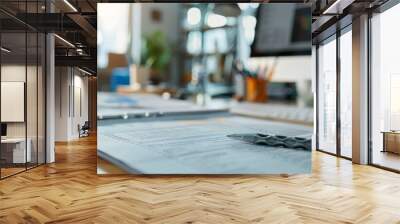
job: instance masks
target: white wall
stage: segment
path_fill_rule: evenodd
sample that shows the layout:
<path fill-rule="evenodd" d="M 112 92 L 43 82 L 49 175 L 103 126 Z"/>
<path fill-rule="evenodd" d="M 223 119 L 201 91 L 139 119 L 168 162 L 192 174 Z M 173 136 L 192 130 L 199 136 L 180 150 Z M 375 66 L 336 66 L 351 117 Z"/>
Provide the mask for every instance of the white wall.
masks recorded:
<path fill-rule="evenodd" d="M 304 106 L 308 103 L 310 103 L 306 101 L 311 98 L 313 94 L 311 90 L 312 86 L 312 59 L 311 55 L 309 56 L 290 56 L 274 58 L 275 57 L 269 57 L 251 58 L 247 61 L 249 66 L 252 70 L 256 70 L 258 67 L 262 68 L 266 67 L 270 69 L 276 59 L 277 61 L 275 73 L 272 79 L 272 82 L 295 82 L 297 86 L 297 90 L 300 97 L 298 99 L 298 106 Z"/>
<path fill-rule="evenodd" d="M 252 69 L 256 69 L 258 66 L 271 68 L 275 60 L 277 60 L 275 75 L 273 77 L 272 81 L 281 82 L 294 82 L 304 80 L 311 80 L 312 74 L 311 56 L 288 56 L 284 57 L 279 57 L 275 58 L 271 57 L 249 58 L 249 65 Z"/>
<path fill-rule="evenodd" d="M 87 122 L 88 120 L 88 79 L 89 78 L 74 74 L 74 92 L 72 97 L 74 100 L 73 105 L 74 103 L 74 107 L 72 109 L 71 130 L 71 134 L 72 138 L 76 138 L 79 137 L 78 126 L 78 125 L 82 126 L 86 120 Z"/>
<path fill-rule="evenodd" d="M 26 69 L 25 65 L 2 65 L 1 68 L 2 73 L 1 74 L 2 81 L 20 81 L 25 82 L 25 69 Z M 30 70 L 33 68 L 28 66 L 28 70 Z"/>
<path fill-rule="evenodd" d="M 70 81 L 69 80 L 68 71 L 69 71 L 67 67 L 56 67 L 55 70 L 55 141 L 68 141 L 68 121 L 67 117 L 69 116 L 69 106 L 68 99 L 69 101 L 68 90 Z"/>
<path fill-rule="evenodd" d="M 68 67 L 56 67 L 56 76 L 55 109 L 56 128 L 55 137 L 55 141 L 67 141 L 79 138 L 78 125 L 83 125 L 85 121 L 88 121 L 88 78 L 82 74 L 79 70 Z M 82 114 L 80 112 L 79 107 L 81 104 Z"/>

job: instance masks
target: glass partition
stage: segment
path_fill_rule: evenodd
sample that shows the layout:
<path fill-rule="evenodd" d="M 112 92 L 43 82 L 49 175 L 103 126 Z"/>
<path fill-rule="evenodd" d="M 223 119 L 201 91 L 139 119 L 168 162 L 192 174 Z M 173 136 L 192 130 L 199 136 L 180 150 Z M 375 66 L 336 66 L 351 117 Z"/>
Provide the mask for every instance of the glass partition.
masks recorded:
<path fill-rule="evenodd" d="M 400 20 L 400 3 L 383 12 L 375 15 L 371 19 L 371 32 L 372 36 L 371 63 L 372 68 L 371 77 L 370 119 L 371 123 L 370 135 L 372 143 L 371 147 L 371 160 L 372 164 L 400 171 L 400 105 L 399 101 L 400 91 L 400 66 L 398 54 L 400 51 L 400 34 L 399 30 L 395 28 Z"/>
<path fill-rule="evenodd" d="M 27 36 L 27 83 L 27 95 L 26 101 L 27 119 L 27 150 L 32 152 L 29 154 L 30 158 L 27 164 L 27 168 L 33 167 L 37 165 L 37 159 L 38 155 L 37 150 L 38 143 L 37 138 L 38 126 L 37 122 L 38 112 L 38 100 L 37 102 L 38 94 L 38 87 L 37 89 L 38 79 L 38 47 L 37 49 L 38 41 L 38 36 L 36 32 L 28 31 Z"/>
<path fill-rule="evenodd" d="M 0 66 L 0 88 L 1 92 L 0 103 L 1 138 L 0 151 L 0 178 L 2 179 L 11 175 L 27 170 L 45 162 L 45 61 L 46 56 L 45 49 L 45 35 L 34 28 L 16 19 L 11 15 L 0 12 L 0 45 L 1 49 Z M 16 5 L 19 7 L 13 7 L 17 13 L 38 13 L 43 11 L 43 1 L 37 1 L 31 2 L 21 1 Z M 0 7 L 7 6 L 17 6 L 11 2 L 0 2 Z"/>
<path fill-rule="evenodd" d="M 336 153 L 336 97 L 337 93 L 336 88 L 336 78 L 337 74 L 336 69 L 336 36 L 332 36 L 325 43 L 321 43 L 318 48 L 318 96 L 318 149 L 324 151 L 331 153 Z"/>
<path fill-rule="evenodd" d="M 340 103 L 340 155 L 349 158 L 353 157 L 352 156 L 352 37 L 351 26 L 350 26 L 344 30 L 339 39 L 340 43 Z"/>
<path fill-rule="evenodd" d="M 45 90 L 46 86 L 45 81 L 46 81 L 45 76 L 46 55 L 45 48 L 46 41 L 44 33 L 38 33 L 38 63 L 37 68 L 38 72 L 37 77 L 37 117 L 37 153 L 38 153 L 37 157 L 37 161 L 39 165 L 45 163 L 46 155 L 45 146 L 46 148 L 45 141 L 45 123 L 46 125 L 45 116 L 45 101 L 46 97 L 45 95 L 46 91 Z"/>
<path fill-rule="evenodd" d="M 27 144 L 26 105 L 26 85 L 27 65 L 26 67 L 27 53 L 26 42 L 27 40 L 25 32 L 2 32 L 1 37 L 2 54 L 1 61 L 1 114 L 2 134 L 1 145 L 2 167 L 2 178 L 26 170 L 26 162 L 30 162 L 31 152 Z"/>

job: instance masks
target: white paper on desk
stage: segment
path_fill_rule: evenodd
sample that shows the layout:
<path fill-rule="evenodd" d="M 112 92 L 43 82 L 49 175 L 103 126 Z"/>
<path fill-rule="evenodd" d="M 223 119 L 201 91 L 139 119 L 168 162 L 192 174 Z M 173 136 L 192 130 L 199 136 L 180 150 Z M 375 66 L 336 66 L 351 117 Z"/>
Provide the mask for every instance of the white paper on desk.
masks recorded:
<path fill-rule="evenodd" d="M 144 122 L 135 122 L 98 126 L 98 140 L 99 156 L 132 173 L 157 174 L 266 174 L 289 173 L 309 173 L 311 169 L 311 152 L 298 150 L 254 145 L 246 143 L 227 137 L 227 135 L 237 133 L 257 133 L 276 134 L 292 136 L 311 134 L 312 129 L 305 126 L 288 124 L 235 116 L 204 119 L 171 120 Z"/>

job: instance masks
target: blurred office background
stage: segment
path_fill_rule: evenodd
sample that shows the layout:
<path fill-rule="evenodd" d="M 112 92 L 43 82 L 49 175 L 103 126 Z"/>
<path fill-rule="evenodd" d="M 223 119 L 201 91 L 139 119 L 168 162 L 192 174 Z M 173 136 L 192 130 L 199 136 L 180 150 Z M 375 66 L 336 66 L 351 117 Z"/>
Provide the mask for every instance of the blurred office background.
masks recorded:
<path fill-rule="evenodd" d="M 119 4 L 98 4 L 98 92 L 116 92 L 122 94 L 150 93 L 160 95 L 164 100 L 172 98 L 189 101 L 207 107 L 226 107 L 239 113 L 250 113 L 250 115 L 313 125 L 313 98 L 311 52 L 310 32 L 305 32 L 311 24 L 310 12 L 292 19 L 287 15 L 282 19 L 283 14 L 266 13 L 260 10 L 260 3 L 231 3 L 227 4 L 215 3 L 188 3 L 184 4 L 174 3 L 163 4 L 139 3 L 135 4 Z M 253 44 L 256 38 L 262 44 L 265 34 L 260 34 L 263 24 L 268 25 L 268 16 L 276 16 L 272 20 L 280 26 L 279 21 L 290 20 L 292 34 L 284 35 L 305 39 L 310 52 L 305 52 L 300 48 L 293 47 L 287 51 L 273 51 L 274 46 L 270 46 L 271 51 L 267 53 Z M 279 37 L 279 30 L 274 30 L 273 25 L 266 30 L 273 33 L 274 40 L 268 37 L 270 42 L 278 44 L 283 41 Z"/>

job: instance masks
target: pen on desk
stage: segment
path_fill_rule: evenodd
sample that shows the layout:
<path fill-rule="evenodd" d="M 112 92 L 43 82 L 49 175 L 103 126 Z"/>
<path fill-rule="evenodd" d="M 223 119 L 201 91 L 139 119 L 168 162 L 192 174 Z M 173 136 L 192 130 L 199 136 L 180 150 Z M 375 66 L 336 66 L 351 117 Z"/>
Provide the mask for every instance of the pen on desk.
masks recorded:
<path fill-rule="evenodd" d="M 311 139 L 307 138 L 299 137 L 295 137 L 279 135 L 273 135 L 257 133 L 254 133 L 250 134 L 233 134 L 226 136 L 228 137 L 242 141 L 252 144 L 269 146 L 276 147 L 280 147 L 305 150 L 310 151 L 311 151 Z"/>

